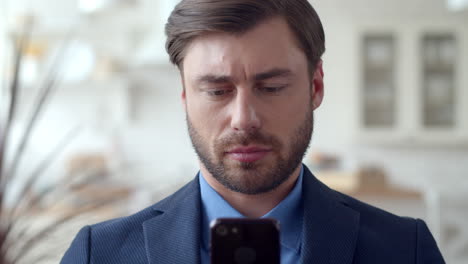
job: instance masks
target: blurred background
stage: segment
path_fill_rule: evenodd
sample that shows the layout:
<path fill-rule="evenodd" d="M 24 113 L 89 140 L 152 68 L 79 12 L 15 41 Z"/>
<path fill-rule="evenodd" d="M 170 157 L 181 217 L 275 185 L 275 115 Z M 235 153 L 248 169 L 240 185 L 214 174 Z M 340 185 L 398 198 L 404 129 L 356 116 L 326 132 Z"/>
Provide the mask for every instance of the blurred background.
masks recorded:
<path fill-rule="evenodd" d="M 80 226 L 135 212 L 161 199 L 192 179 L 198 171 L 197 160 L 186 131 L 185 116 L 179 96 L 182 88 L 177 69 L 170 64 L 164 48 L 164 23 L 178 0 L 0 0 L 0 137 L 4 131 L 7 106 L 11 99 L 8 83 L 12 77 L 14 57 L 13 38 L 21 33 L 21 25 L 32 23 L 29 45 L 22 52 L 22 67 L 19 74 L 20 86 L 17 104 L 17 112 L 3 157 L 8 165 L 21 142 L 31 115 L 31 107 L 40 94 L 39 87 L 48 81 L 48 73 L 57 72 L 56 88 L 47 97 L 47 101 L 30 135 L 6 192 L 3 206 L 5 211 L 14 209 L 28 176 L 64 137 L 66 142 L 34 184 L 31 193 L 44 193 L 60 184 L 67 174 L 67 181 L 80 181 L 87 186 L 78 190 L 69 187 L 48 200 L 61 202 L 50 207 L 47 199 L 35 205 L 28 213 L 29 225 L 38 228 L 56 214 L 74 210 L 82 203 L 104 195 L 118 198 L 118 202 L 75 218 L 63 228 L 45 233 L 46 240 L 31 251 L 29 261 L 49 247 L 57 247 L 56 253 L 40 263 L 57 263 Z M 321 180 L 333 188 L 396 214 L 425 219 L 433 233 L 448 263 L 468 263 L 468 0 L 310 0 L 322 19 L 326 34 L 326 52 L 323 58 L 325 75 L 325 100 L 315 114 L 316 122 L 312 145 L 304 161 Z"/>

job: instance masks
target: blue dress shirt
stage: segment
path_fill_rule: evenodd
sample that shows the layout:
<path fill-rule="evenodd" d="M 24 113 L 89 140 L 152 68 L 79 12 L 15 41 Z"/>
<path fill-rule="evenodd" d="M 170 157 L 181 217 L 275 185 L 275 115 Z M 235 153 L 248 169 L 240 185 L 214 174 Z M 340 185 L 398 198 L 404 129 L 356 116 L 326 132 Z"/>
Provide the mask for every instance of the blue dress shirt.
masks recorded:
<path fill-rule="evenodd" d="M 302 185 L 303 175 L 303 167 L 293 189 L 284 200 L 261 218 L 274 218 L 280 222 L 281 264 L 300 263 L 303 222 Z M 201 249 L 201 263 L 206 264 L 210 263 L 209 254 L 209 225 L 211 221 L 217 218 L 226 217 L 232 218 L 239 217 L 245 217 L 235 209 L 214 190 L 206 181 L 201 173 L 199 178 L 201 195 L 202 209 L 202 225 L 201 230 L 202 234 Z"/>

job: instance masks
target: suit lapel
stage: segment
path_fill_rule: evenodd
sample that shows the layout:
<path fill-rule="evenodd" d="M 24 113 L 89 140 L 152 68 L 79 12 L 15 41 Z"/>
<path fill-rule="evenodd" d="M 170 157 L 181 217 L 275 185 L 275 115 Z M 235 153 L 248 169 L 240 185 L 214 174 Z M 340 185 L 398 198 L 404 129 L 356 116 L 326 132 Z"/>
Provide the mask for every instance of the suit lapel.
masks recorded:
<path fill-rule="evenodd" d="M 316 179 L 305 166 L 303 184 L 304 218 L 304 233 L 302 247 L 302 263 L 333 264 L 341 264 L 352 263 L 355 248 L 359 230 L 359 213 L 346 205 L 333 190 L 331 190 Z M 154 206 L 154 210 L 158 211 L 159 215 L 143 223 L 143 229 L 148 262 L 152 264 L 195 263 L 200 263 L 200 227 L 201 223 L 200 190 L 198 176 L 193 181 L 174 194 Z"/>
<path fill-rule="evenodd" d="M 200 225 L 201 221 L 200 204 L 200 190 L 197 176 L 194 180 L 177 192 L 154 206 L 154 210 L 159 211 L 159 215 L 143 223 L 143 229 L 148 262 L 151 264 L 200 263 Z"/>
<path fill-rule="evenodd" d="M 352 263 L 355 248 L 359 230 L 359 213 L 352 209 L 342 202 L 337 193 L 327 187 L 317 180 L 307 168 L 305 168 L 303 189 L 304 205 L 304 234 L 302 248 L 302 263 L 335 264 L 341 264 Z"/>

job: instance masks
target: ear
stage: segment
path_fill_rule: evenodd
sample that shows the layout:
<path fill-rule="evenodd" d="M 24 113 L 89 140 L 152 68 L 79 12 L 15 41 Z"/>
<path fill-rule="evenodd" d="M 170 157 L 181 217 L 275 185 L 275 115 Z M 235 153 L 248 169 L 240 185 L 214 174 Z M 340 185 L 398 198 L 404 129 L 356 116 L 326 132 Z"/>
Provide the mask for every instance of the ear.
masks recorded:
<path fill-rule="evenodd" d="M 183 87 L 181 94 L 181 101 L 185 112 L 186 111 L 187 111 L 186 93 L 186 89 L 184 88 Z"/>
<path fill-rule="evenodd" d="M 317 109 L 321 104 L 323 100 L 324 94 L 324 84 L 323 80 L 324 76 L 323 67 L 323 62 L 321 59 L 317 64 L 313 77 L 311 85 L 312 85 L 312 100 L 313 110 Z"/>
<path fill-rule="evenodd" d="M 182 70 L 180 71 L 182 84 L 181 101 L 185 112 L 187 111 L 187 107 L 186 94 L 185 81 L 184 76 L 182 72 Z"/>

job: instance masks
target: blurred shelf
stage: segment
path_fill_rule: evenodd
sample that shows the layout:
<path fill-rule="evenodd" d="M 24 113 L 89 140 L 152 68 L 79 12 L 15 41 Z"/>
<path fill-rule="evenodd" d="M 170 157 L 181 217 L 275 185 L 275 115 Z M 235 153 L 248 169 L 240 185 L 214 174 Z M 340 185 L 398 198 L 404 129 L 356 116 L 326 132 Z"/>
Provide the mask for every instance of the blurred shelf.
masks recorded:
<path fill-rule="evenodd" d="M 384 182 L 380 183 L 376 183 L 368 182 L 356 172 L 334 171 L 321 171 L 314 174 L 318 179 L 329 187 L 335 190 L 351 196 L 360 198 L 373 197 L 388 199 L 401 199 L 418 200 L 422 199 L 422 193 L 418 191 L 400 188 Z"/>

